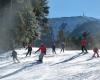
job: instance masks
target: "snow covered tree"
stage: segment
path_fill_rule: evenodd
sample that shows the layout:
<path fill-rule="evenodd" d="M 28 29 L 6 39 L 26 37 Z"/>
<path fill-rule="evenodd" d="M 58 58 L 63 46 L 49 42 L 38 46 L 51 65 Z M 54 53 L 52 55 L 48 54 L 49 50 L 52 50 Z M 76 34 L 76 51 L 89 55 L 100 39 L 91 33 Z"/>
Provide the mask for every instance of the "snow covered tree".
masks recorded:
<path fill-rule="evenodd" d="M 36 18 L 35 13 L 33 13 L 33 6 L 32 8 L 31 4 L 32 3 L 28 4 L 22 7 L 24 7 L 24 8 L 18 12 L 18 18 L 20 21 L 19 20 L 18 31 L 19 29 L 17 36 L 18 34 L 17 39 L 17 41 L 22 42 L 28 43 L 32 43 L 38 36 L 39 38 L 40 32 L 39 33 L 40 29 L 40 26 L 39 28 L 38 20 Z"/>
<path fill-rule="evenodd" d="M 49 12 L 48 8 L 49 9 L 48 5 L 48 1 L 46 0 L 35 0 L 35 5 L 33 5 L 34 7 L 33 11 L 35 14 L 36 18 L 39 22 L 40 27 L 41 25 L 42 34 L 46 34 L 48 31 L 48 18 L 47 17 Z"/>
<path fill-rule="evenodd" d="M 49 33 L 48 24 L 48 18 L 47 17 L 49 12 L 48 8 L 49 9 L 48 5 L 48 1 L 46 0 L 34 0 L 34 4 L 33 5 L 34 7 L 33 12 L 35 13 L 36 19 L 37 20 L 38 20 L 40 28 L 41 28 L 41 36 L 40 41 L 44 42 L 45 43 L 46 43 L 45 38 L 48 37 Z M 38 41 L 38 40 L 37 39 L 37 41 Z"/>
<path fill-rule="evenodd" d="M 45 6 L 47 6 L 46 3 L 44 5 L 45 0 L 0 0 L 0 8 L 1 14 L 0 12 L 1 19 L 0 17 L 1 22 L 0 20 L 1 28 L 2 28 L 1 31 L 0 32 L 3 33 L 3 34 L 0 35 L 5 37 L 2 39 L 2 45 L 5 46 L 1 48 L 9 50 L 12 44 L 12 49 L 14 44 L 17 47 L 22 46 L 20 45 L 24 42 L 27 43 L 31 43 L 36 39 L 40 37 L 42 29 L 44 33 L 47 32 L 48 28 L 47 26 L 48 26 L 47 20 L 48 22 L 46 11 L 47 10 Z M 2 29 L 6 30 L 3 32 L 1 32 L 2 31 L 3 31 Z M 35 1 L 38 2 L 40 3 L 35 3 Z M 6 34 L 8 35 L 5 35 Z"/>

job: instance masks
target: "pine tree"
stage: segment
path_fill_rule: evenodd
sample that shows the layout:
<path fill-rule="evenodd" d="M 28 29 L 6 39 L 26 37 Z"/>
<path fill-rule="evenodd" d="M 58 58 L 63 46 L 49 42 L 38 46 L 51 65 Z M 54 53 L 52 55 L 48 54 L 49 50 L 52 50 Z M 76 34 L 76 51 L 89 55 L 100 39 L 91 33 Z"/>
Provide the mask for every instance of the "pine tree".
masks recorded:
<path fill-rule="evenodd" d="M 44 35 L 47 31 L 48 33 L 48 18 L 47 18 L 49 11 L 48 10 L 49 8 L 47 4 L 48 4 L 47 0 L 35 0 L 35 4 L 33 12 L 34 12 L 37 20 L 39 21 L 39 26 L 40 24 L 42 32 Z"/>
<path fill-rule="evenodd" d="M 34 8 L 33 11 L 35 14 L 37 21 L 38 19 L 39 25 L 41 28 L 41 36 L 40 40 L 45 43 L 46 43 L 46 39 L 49 35 L 49 31 L 50 32 L 48 28 L 48 18 L 47 17 L 49 12 L 48 8 L 49 9 L 47 0 L 35 0 L 34 3 L 35 1 L 35 6 L 33 3 Z"/>
<path fill-rule="evenodd" d="M 36 17 L 34 13 L 33 12 L 33 7 L 31 6 L 31 2 L 30 4 L 24 6 L 24 9 L 19 12 L 18 13 L 20 21 L 19 22 L 20 25 L 18 26 L 19 32 L 17 38 L 17 39 L 19 42 L 32 43 L 37 37 L 38 35 L 39 37 L 39 33 L 40 27 L 39 29 L 38 20 L 37 22 Z"/>
<path fill-rule="evenodd" d="M 14 14 L 6 17 L 10 19 L 7 19 L 8 23 L 10 22 L 14 22 L 10 24 L 13 24 L 9 26 L 11 26 L 11 30 L 9 29 L 7 33 L 9 33 L 6 35 L 10 35 L 9 39 L 7 41 L 11 42 L 7 44 L 9 45 L 11 44 L 13 46 L 15 44 L 19 45 L 16 47 L 20 46 L 19 44 L 23 42 L 27 43 L 31 43 L 36 39 L 40 37 L 41 33 L 42 30 L 44 33 L 49 31 L 47 31 L 48 29 L 48 25 L 47 21 L 48 21 L 47 17 L 48 9 L 46 0 L 0 0 L 1 4 L 0 2 L 0 9 L 4 7 L 5 7 L 6 3 L 7 5 L 7 9 L 5 8 L 6 10 L 4 11 L 9 10 L 5 13 L 8 15 L 10 14 L 8 13 Z M 36 3 L 33 2 L 37 1 L 36 2 Z M 1 10 L 2 14 L 3 12 Z M 5 25 L 8 26 L 10 25 Z M 0 14 L 1 16 L 1 13 Z"/>

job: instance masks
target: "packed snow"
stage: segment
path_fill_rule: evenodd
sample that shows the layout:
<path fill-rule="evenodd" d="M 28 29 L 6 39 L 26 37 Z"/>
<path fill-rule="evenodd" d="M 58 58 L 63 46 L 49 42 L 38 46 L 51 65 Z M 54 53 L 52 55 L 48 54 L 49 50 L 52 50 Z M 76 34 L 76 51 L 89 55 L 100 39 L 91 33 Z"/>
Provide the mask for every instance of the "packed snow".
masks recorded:
<path fill-rule="evenodd" d="M 87 54 L 82 54 L 80 50 L 67 51 L 60 53 L 60 49 L 56 49 L 57 54 L 53 54 L 51 49 L 47 49 L 47 53 L 44 57 L 43 63 L 37 63 L 36 60 L 38 60 L 39 51 L 38 53 L 33 53 L 39 48 L 33 48 L 32 55 L 27 57 L 25 57 L 27 50 L 23 49 L 18 49 L 16 50 L 18 54 L 18 58 L 20 61 L 20 63 L 13 63 L 13 61 L 11 55 L 11 51 L 0 55 L 0 80 L 100 80 L 100 58 L 91 58 L 93 54 L 92 50 L 89 50 Z"/>

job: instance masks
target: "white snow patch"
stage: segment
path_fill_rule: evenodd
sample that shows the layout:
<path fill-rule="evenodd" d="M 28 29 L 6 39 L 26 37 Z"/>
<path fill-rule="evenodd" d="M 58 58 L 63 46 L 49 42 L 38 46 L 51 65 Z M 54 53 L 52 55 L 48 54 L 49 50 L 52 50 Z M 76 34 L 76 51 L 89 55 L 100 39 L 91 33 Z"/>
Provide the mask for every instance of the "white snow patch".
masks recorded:
<path fill-rule="evenodd" d="M 21 63 L 16 63 L 14 64 L 11 57 L 10 58 L 11 52 L 4 53 L 3 55 L 0 55 L 0 80 L 100 80 L 100 58 L 95 58 L 91 59 L 91 58 L 93 54 L 92 50 L 89 50 L 89 53 L 88 53 L 84 55 L 79 52 L 81 52 L 80 50 L 66 51 L 64 53 L 60 53 L 60 49 L 56 49 L 57 53 L 58 54 L 52 54 L 52 53 L 51 49 L 47 49 L 47 55 L 44 56 L 44 62 L 41 64 L 37 64 L 36 62 L 37 58 L 38 60 L 39 52 L 35 54 L 33 53 L 39 48 L 33 48 L 32 55 L 27 57 L 25 57 L 27 50 L 23 49 L 18 49 L 16 50 L 18 54 L 18 59 L 19 59 Z M 1 58 L 2 56 L 2 60 Z M 7 56 L 9 57 L 6 57 Z"/>

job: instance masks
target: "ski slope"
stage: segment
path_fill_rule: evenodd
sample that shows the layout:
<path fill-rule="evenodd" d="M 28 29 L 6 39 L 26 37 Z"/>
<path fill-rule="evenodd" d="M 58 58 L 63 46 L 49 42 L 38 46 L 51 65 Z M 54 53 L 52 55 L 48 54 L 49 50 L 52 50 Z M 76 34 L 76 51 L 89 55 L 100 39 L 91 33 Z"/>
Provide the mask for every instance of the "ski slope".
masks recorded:
<path fill-rule="evenodd" d="M 60 49 L 56 49 L 57 53 L 58 54 L 52 54 L 51 48 L 47 50 L 47 55 L 45 55 L 44 60 L 44 62 L 40 64 L 36 63 L 36 61 L 38 58 L 39 53 L 35 54 L 34 53 L 37 49 L 38 48 L 33 48 L 33 51 L 31 56 L 25 57 L 27 50 L 23 49 L 19 49 L 15 50 L 18 52 L 18 57 L 20 61 L 20 63 L 13 63 L 11 56 L 10 58 L 11 52 L 3 53 L 5 54 L 0 55 L 0 80 L 100 80 L 100 58 L 95 58 L 91 59 L 91 57 L 93 54 L 94 53 L 90 50 L 89 49 L 89 53 L 84 55 L 79 52 L 82 52 L 77 50 L 69 51 L 65 51 L 64 53 L 60 53 Z"/>

